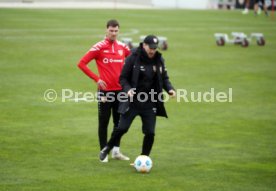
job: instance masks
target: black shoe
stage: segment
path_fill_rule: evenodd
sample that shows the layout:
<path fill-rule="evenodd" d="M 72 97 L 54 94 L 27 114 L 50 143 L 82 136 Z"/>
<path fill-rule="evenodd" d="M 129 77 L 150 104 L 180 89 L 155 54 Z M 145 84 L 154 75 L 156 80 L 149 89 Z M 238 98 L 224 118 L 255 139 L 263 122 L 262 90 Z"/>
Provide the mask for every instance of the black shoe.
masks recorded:
<path fill-rule="evenodd" d="M 99 157 L 101 162 L 105 162 L 104 161 L 108 154 L 110 150 L 111 149 L 107 146 L 105 146 L 100 152 L 100 153 Z"/>

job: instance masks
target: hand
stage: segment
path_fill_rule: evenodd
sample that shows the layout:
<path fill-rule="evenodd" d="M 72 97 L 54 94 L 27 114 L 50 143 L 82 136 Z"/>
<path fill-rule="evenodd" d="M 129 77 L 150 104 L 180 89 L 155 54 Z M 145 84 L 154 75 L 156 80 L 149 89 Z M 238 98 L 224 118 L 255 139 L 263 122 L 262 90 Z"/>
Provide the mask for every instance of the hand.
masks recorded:
<path fill-rule="evenodd" d="M 133 89 L 130 89 L 127 93 L 129 97 L 133 97 L 135 93 Z"/>
<path fill-rule="evenodd" d="M 100 79 L 97 81 L 98 88 L 99 87 L 101 89 L 105 90 L 107 86 L 105 82 L 106 81 L 104 81 Z"/>
<path fill-rule="evenodd" d="M 176 96 L 176 92 L 173 90 L 169 90 L 169 92 L 168 92 L 170 96 L 171 97 L 175 97 Z"/>

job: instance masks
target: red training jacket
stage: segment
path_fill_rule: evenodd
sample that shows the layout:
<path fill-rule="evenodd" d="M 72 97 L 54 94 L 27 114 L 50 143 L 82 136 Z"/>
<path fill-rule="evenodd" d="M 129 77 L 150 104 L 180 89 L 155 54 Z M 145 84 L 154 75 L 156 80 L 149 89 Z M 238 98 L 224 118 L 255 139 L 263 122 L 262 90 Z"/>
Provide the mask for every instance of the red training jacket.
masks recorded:
<path fill-rule="evenodd" d="M 130 51 L 126 44 L 116 40 L 111 42 L 107 37 L 104 40 L 97 43 L 82 57 L 77 66 L 88 76 L 96 82 L 100 79 L 106 82 L 107 87 L 104 91 L 110 91 L 121 90 L 122 88 L 119 82 L 119 77 L 126 57 L 130 54 Z M 95 59 L 97 66 L 99 77 L 89 69 L 87 65 L 92 59 Z"/>

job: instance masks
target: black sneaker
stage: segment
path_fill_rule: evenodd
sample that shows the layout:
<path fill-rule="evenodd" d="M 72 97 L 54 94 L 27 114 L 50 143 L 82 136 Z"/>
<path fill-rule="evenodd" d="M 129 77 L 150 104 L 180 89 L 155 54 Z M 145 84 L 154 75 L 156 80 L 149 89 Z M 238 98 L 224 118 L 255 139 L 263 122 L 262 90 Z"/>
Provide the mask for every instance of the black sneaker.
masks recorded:
<path fill-rule="evenodd" d="M 105 146 L 100 152 L 100 153 L 99 157 L 101 162 L 105 162 L 105 160 L 110 150 L 111 149 L 107 146 Z"/>

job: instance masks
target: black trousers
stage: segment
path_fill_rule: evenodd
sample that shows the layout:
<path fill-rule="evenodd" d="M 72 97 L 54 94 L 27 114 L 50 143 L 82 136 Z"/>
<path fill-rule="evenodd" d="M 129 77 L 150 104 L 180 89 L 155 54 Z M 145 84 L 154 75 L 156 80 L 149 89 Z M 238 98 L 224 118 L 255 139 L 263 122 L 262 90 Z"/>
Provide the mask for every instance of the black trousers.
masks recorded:
<path fill-rule="evenodd" d="M 122 136 L 127 132 L 131 125 L 135 117 L 139 115 L 141 117 L 142 123 L 142 131 L 144 135 L 144 136 L 141 155 L 149 155 L 151 151 L 154 141 L 155 130 L 156 120 L 156 115 L 153 109 L 154 108 L 145 108 L 147 109 L 131 107 L 130 108 L 126 113 L 121 115 L 119 125 L 119 127 L 115 129 L 114 130 L 112 134 L 111 138 L 107 144 L 110 149 L 114 146 L 116 146 L 116 142 L 121 139 Z"/>
<path fill-rule="evenodd" d="M 100 147 L 100 149 L 102 149 L 107 145 L 108 129 L 109 122 L 112 112 L 113 124 L 113 131 L 118 128 L 119 121 L 120 117 L 120 114 L 116 111 L 118 110 L 119 102 L 117 99 L 117 96 L 120 91 L 104 91 L 100 90 L 99 92 L 98 90 L 98 125 L 99 123 L 98 130 L 98 135 Z M 119 146 L 120 144 L 120 139 L 116 139 L 115 143 L 114 141 L 114 146 Z"/>

